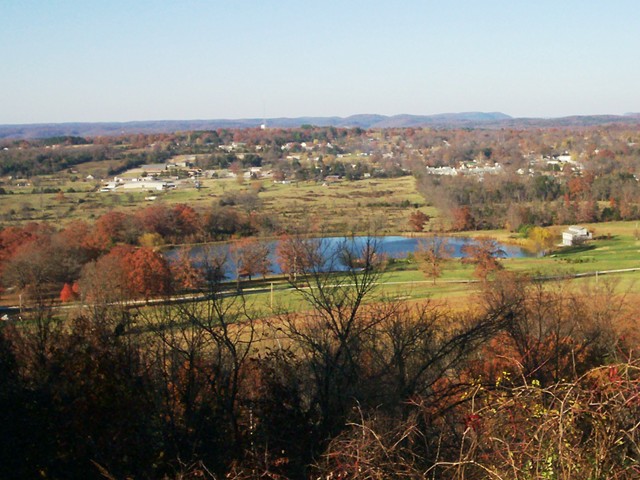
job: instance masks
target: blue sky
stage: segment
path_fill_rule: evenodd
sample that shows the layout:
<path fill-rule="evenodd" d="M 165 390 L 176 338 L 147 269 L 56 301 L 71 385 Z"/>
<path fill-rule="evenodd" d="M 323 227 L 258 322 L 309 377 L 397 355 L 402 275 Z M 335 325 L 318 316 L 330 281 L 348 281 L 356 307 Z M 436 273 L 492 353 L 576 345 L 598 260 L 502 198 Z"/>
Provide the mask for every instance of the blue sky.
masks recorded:
<path fill-rule="evenodd" d="M 387 1 L 199 0 L 0 0 L 0 123 L 275 117 L 348 115 L 361 113 L 400 114 L 428 114 L 469 111 L 500 111 L 515 116 L 551 116 L 636 112 L 640 110 L 640 3 L 634 0 L 428 0 Z"/>

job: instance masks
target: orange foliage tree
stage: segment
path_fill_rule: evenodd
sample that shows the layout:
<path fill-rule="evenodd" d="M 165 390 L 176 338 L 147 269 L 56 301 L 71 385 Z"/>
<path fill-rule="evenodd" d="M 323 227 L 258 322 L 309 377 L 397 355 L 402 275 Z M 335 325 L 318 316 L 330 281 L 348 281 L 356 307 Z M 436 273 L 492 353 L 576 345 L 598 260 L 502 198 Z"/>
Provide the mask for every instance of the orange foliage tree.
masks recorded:
<path fill-rule="evenodd" d="M 473 230 L 475 227 L 475 220 L 473 217 L 470 207 L 466 206 L 457 207 L 452 210 L 452 230 L 456 231 Z"/>
<path fill-rule="evenodd" d="M 230 249 L 231 258 L 234 261 L 238 278 L 247 277 L 251 280 L 255 276 L 259 274 L 265 277 L 271 270 L 271 263 L 269 259 L 269 249 L 267 245 L 255 238 L 246 238 L 233 243 Z"/>
<path fill-rule="evenodd" d="M 462 263 L 475 265 L 474 275 L 479 278 L 484 279 L 491 273 L 502 269 L 503 267 L 498 258 L 505 256 L 505 252 L 495 240 L 487 237 L 481 237 L 474 242 L 463 246 L 462 251 L 466 256 L 462 259 Z"/>
<path fill-rule="evenodd" d="M 419 242 L 418 248 L 415 254 L 416 259 L 420 268 L 428 278 L 432 278 L 435 286 L 436 280 L 441 276 L 443 263 L 451 256 L 452 250 L 448 242 L 447 238 L 432 235 L 427 238 Z"/>
<path fill-rule="evenodd" d="M 94 226 L 90 241 L 90 245 L 100 251 L 107 251 L 114 245 L 120 243 L 135 243 L 140 235 L 141 229 L 134 218 L 122 212 L 114 211 L 105 214 L 98 218 Z"/>
<path fill-rule="evenodd" d="M 123 258 L 125 265 L 129 285 L 133 292 L 148 299 L 152 296 L 165 294 L 170 291 L 170 270 L 166 261 L 162 255 L 149 248 L 141 247 L 128 252 Z"/>
<path fill-rule="evenodd" d="M 91 297 L 105 298 L 105 301 L 125 300 L 131 298 L 140 297 L 149 298 L 153 296 L 169 293 L 171 276 L 169 267 L 163 256 L 149 248 L 143 247 L 137 248 L 127 245 L 121 245 L 114 248 L 96 262 L 92 262 L 84 267 L 82 276 L 83 292 Z"/>
<path fill-rule="evenodd" d="M 173 209 L 173 213 L 176 232 L 182 238 L 192 236 L 198 234 L 201 230 L 201 220 L 199 215 L 191 206 L 184 204 L 176 204 Z"/>
<path fill-rule="evenodd" d="M 423 231 L 425 224 L 430 220 L 430 216 L 427 215 L 419 210 L 415 210 L 409 217 L 409 224 L 413 231 L 418 232 Z"/>

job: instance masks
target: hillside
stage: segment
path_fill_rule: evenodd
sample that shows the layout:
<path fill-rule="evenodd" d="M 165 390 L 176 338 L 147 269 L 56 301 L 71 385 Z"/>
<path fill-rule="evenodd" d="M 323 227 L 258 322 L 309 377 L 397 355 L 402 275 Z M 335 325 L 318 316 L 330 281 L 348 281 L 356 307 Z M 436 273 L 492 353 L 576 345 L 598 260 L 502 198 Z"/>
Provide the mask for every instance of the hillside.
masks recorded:
<path fill-rule="evenodd" d="M 389 116 L 374 114 L 361 114 L 344 117 L 299 117 L 293 118 L 283 117 L 266 119 L 266 125 L 272 128 L 295 128 L 305 125 L 347 127 L 368 129 L 375 128 L 431 127 L 438 128 L 536 128 L 575 127 L 618 124 L 640 125 L 640 114 L 571 116 L 555 118 L 515 118 L 500 112 L 465 112 L 428 115 L 414 115 L 404 114 Z M 16 138 L 21 139 L 44 138 L 58 136 L 112 136 L 130 133 L 164 133 L 200 130 L 213 130 L 223 128 L 256 128 L 265 123 L 265 119 L 250 118 L 246 119 L 173 120 L 118 122 L 85 122 L 0 125 L 0 139 Z"/>

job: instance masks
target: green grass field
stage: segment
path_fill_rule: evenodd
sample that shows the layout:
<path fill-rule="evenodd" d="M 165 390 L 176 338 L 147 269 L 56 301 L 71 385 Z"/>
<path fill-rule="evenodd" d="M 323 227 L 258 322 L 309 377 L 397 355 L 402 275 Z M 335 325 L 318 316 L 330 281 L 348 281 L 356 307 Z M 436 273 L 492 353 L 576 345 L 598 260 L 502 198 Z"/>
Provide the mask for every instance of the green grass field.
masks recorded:
<path fill-rule="evenodd" d="M 596 234 L 596 239 L 581 247 L 558 248 L 547 256 L 541 257 L 504 259 L 501 263 L 507 271 L 529 274 L 534 277 L 560 277 L 580 274 L 632 268 L 640 268 L 640 241 L 635 239 L 635 222 L 616 222 L 612 223 L 588 225 Z M 448 301 L 455 305 L 467 303 L 470 297 L 478 294 L 482 287 L 473 274 L 474 270 L 472 265 L 462 264 L 459 259 L 450 259 L 444 266 L 442 276 L 436 280 L 435 284 L 420 271 L 415 263 L 404 261 L 398 262 L 381 275 L 378 294 L 382 296 L 397 297 L 415 300 L 429 298 Z M 601 282 L 613 282 L 620 293 L 628 294 L 632 297 L 640 296 L 640 271 L 599 275 L 572 279 L 570 283 L 578 289 Z M 293 293 L 285 289 L 285 284 L 276 285 L 273 296 L 281 302 L 296 305 Z M 481 232 L 503 241 L 508 241 L 510 236 L 509 232 L 503 231 Z M 266 307 L 270 302 L 270 295 L 255 295 L 256 302 Z"/>

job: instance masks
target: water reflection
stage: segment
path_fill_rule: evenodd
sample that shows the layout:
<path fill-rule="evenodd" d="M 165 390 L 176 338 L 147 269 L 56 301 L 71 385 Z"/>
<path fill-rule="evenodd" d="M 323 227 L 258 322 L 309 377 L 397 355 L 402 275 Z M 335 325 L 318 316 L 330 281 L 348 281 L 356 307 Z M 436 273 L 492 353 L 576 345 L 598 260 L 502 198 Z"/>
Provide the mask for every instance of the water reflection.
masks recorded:
<path fill-rule="evenodd" d="M 373 240 L 375 244 L 376 251 L 391 258 L 403 258 L 417 250 L 421 239 L 416 237 L 388 236 L 374 237 L 356 236 L 354 237 L 329 237 L 308 239 L 319 244 L 324 256 L 328 257 L 336 253 L 338 249 L 346 247 L 355 251 L 362 251 L 366 246 L 367 242 Z M 214 256 L 227 259 L 224 272 L 225 279 L 236 279 L 236 269 L 230 256 L 231 243 L 222 243 L 220 244 L 202 245 L 191 247 L 190 254 L 196 262 L 205 256 Z M 464 258 L 463 247 L 475 241 L 467 237 L 441 237 L 447 240 L 450 250 L 450 257 L 455 258 Z M 518 258 L 535 256 L 534 254 L 525 250 L 518 246 L 499 244 L 505 254 L 505 258 Z M 276 274 L 282 273 L 276 257 L 276 251 L 279 240 L 264 241 L 269 250 L 269 259 L 271 263 L 271 273 Z M 326 262 L 326 268 L 334 270 L 346 267 L 335 262 Z M 171 249 L 164 254 L 170 259 L 176 258 L 178 254 L 178 249 Z"/>

